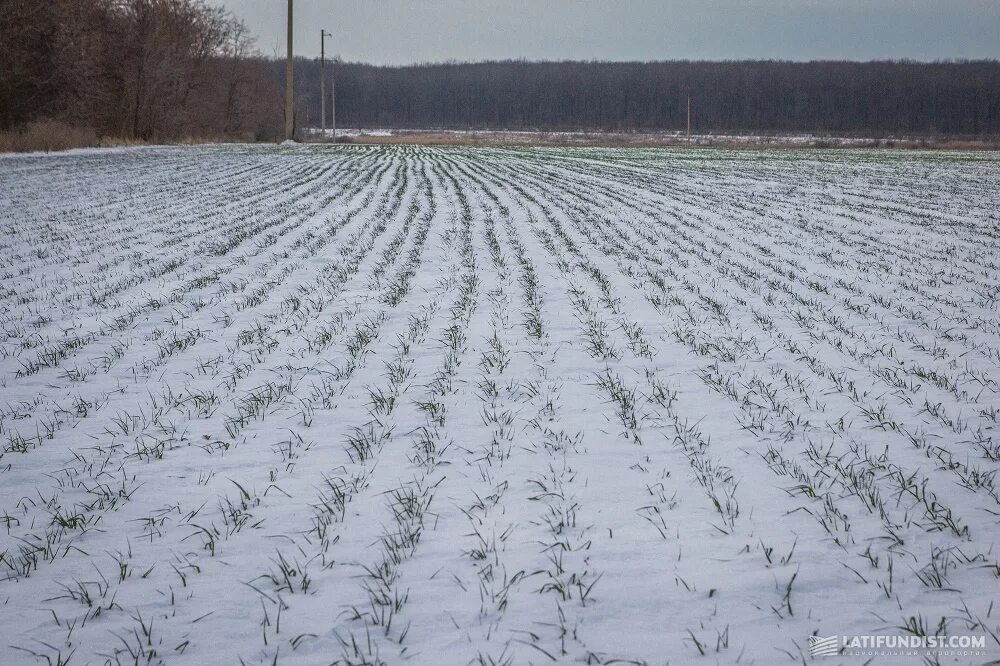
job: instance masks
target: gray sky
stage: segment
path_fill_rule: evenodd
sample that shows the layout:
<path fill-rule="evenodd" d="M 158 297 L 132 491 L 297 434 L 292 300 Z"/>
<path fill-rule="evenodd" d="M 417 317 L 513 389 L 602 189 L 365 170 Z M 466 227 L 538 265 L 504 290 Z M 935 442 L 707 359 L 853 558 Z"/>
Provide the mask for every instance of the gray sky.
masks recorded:
<path fill-rule="evenodd" d="M 347 60 L 395 64 L 427 61 L 505 59 L 594 59 L 615 60 L 768 58 L 797 60 L 905 58 L 923 60 L 954 58 L 1000 58 L 1000 0 L 295 0 L 296 55 L 319 56 L 319 30 L 324 27 L 335 35 L 326 48 Z M 258 47 L 267 55 L 283 53 L 286 0 L 214 0 L 245 20 L 258 37 Z"/>

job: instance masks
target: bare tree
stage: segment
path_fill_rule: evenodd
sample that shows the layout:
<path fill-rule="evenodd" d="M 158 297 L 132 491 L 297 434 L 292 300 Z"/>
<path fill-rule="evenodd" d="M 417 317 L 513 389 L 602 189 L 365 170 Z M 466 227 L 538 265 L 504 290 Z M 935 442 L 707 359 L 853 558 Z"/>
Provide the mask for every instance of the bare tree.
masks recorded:
<path fill-rule="evenodd" d="M 235 21 L 231 23 L 227 41 L 224 48 L 222 61 L 225 65 L 226 71 L 225 117 L 224 132 L 228 135 L 244 128 L 244 117 L 248 110 L 242 103 L 246 100 L 245 88 L 251 79 L 251 68 L 250 57 L 256 55 L 253 37 L 245 23 L 241 21 Z"/>

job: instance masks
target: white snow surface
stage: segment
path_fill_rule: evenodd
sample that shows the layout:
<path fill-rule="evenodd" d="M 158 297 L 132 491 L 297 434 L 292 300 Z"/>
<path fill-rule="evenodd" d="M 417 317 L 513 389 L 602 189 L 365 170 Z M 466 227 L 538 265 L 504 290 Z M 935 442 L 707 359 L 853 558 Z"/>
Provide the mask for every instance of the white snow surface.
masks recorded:
<path fill-rule="evenodd" d="M 986 636 L 986 655 L 941 655 L 941 663 L 977 663 L 1000 657 L 1000 510 L 996 480 L 1000 449 L 1000 158 L 993 153 L 897 152 L 210 146 L 9 157 L 0 166 L 0 320 L 0 663 L 144 664 L 799 663 L 809 660 L 809 635 L 940 633 Z M 844 655 L 830 663 L 863 663 L 866 658 Z"/>

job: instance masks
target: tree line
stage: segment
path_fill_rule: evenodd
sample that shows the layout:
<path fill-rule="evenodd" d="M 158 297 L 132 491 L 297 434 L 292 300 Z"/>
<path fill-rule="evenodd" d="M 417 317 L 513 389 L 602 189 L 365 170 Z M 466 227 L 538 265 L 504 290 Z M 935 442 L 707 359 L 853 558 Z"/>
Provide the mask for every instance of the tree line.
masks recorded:
<path fill-rule="evenodd" d="M 0 0 L 0 129 L 9 129 L 36 120 L 59 120 L 71 125 L 89 127 L 99 134 L 145 141 L 224 136 L 260 139 L 278 131 L 281 115 L 281 94 L 257 54 L 248 27 L 224 11 L 197 0 Z"/>
<path fill-rule="evenodd" d="M 914 62 L 791 62 L 767 61 L 697 62 L 508 62 L 428 64 L 403 67 L 381 67 L 352 63 L 336 65 L 338 124 L 362 128 L 472 128 L 542 130 L 686 130 L 688 101 L 690 97 L 694 132 L 786 133 L 805 132 L 882 136 L 893 134 L 993 136 L 1000 134 L 1000 61 L 920 63 Z M 318 67 L 309 61 L 300 63 L 300 103 L 308 102 L 311 119 L 318 123 Z"/>
<path fill-rule="evenodd" d="M 1000 62 L 797 62 L 763 61 L 699 62 L 542 62 L 508 61 L 381 66 L 339 62 L 326 70 L 336 78 L 336 119 L 340 127 L 365 128 L 664 131 L 685 130 L 689 98 L 695 132 L 795 133 L 802 132 L 869 136 L 902 135 L 1000 136 Z M 268 141 L 280 137 L 283 125 L 284 66 L 281 61 L 261 56 L 246 26 L 227 12 L 197 0 L 0 0 L 0 129 L 11 129 L 36 120 L 56 120 L 104 134 L 151 142 L 205 137 Z M 300 128 L 319 126 L 319 60 L 299 58 L 296 62 L 296 125 Z"/>

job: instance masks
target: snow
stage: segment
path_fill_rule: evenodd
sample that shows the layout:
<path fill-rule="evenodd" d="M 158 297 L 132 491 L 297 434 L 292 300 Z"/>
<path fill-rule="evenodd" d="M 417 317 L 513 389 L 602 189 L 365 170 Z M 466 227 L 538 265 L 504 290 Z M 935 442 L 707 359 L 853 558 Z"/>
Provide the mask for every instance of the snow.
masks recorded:
<path fill-rule="evenodd" d="M 0 176 L 3 339 L 0 358 L 0 662 L 206 664 L 434 663 L 776 663 L 810 661 L 808 636 L 927 633 L 985 636 L 986 654 L 940 654 L 941 663 L 984 662 L 1000 652 L 997 467 L 1000 402 L 1000 158 L 991 153 L 306 146 L 294 151 L 247 145 L 137 149 L 5 158 Z"/>
<path fill-rule="evenodd" d="M 556 142 L 569 144 L 599 141 L 612 141 L 637 146 L 651 146 L 686 144 L 701 146 L 723 145 L 757 147 L 811 147 L 862 148 L 897 143 L 911 146 L 934 144 L 939 141 L 925 137 L 903 136 L 890 136 L 879 138 L 850 137 L 808 133 L 790 134 L 744 134 L 695 132 L 688 136 L 685 131 L 667 130 L 617 131 L 585 130 L 512 130 L 470 129 L 466 130 L 425 128 L 420 129 L 380 128 L 341 128 L 336 131 L 337 136 L 355 138 L 395 137 L 400 138 L 453 137 L 460 140 L 488 141 L 493 144 L 508 143 L 512 140 L 537 143 Z M 311 136 L 324 135 L 324 131 L 318 128 L 307 128 L 306 132 Z M 334 132 L 326 129 L 325 135 L 329 138 Z"/>

